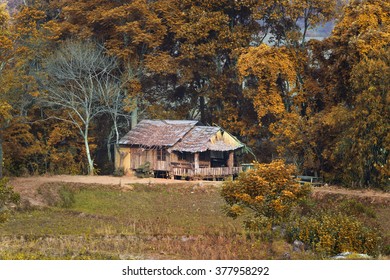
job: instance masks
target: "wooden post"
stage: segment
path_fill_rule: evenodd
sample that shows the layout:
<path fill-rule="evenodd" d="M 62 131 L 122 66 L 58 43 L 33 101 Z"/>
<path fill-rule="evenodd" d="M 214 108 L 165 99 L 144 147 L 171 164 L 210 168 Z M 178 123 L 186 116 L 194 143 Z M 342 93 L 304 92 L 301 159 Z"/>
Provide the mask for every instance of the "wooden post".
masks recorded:
<path fill-rule="evenodd" d="M 234 167 L 234 151 L 230 151 L 229 154 L 229 156 L 227 164 L 230 169 Z"/>
<path fill-rule="evenodd" d="M 198 152 L 194 154 L 194 163 L 195 171 L 196 173 L 198 169 L 199 171 L 199 154 Z"/>

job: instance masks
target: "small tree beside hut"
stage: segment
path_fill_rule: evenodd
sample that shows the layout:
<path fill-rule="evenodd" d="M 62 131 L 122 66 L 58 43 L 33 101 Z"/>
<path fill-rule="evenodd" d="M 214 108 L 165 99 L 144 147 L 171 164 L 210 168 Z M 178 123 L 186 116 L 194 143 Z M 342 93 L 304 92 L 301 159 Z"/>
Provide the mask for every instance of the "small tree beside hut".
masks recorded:
<path fill-rule="evenodd" d="M 221 193 L 227 204 L 227 215 L 235 218 L 244 214 L 246 215 L 245 226 L 248 230 L 259 231 L 269 230 L 275 225 L 279 224 L 289 218 L 293 207 L 297 205 L 299 201 L 305 199 L 310 192 L 310 187 L 302 186 L 294 179 L 295 169 L 294 165 L 287 165 L 281 160 L 277 160 L 267 164 L 255 163 L 254 168 L 240 174 L 237 180 L 224 183 Z"/>

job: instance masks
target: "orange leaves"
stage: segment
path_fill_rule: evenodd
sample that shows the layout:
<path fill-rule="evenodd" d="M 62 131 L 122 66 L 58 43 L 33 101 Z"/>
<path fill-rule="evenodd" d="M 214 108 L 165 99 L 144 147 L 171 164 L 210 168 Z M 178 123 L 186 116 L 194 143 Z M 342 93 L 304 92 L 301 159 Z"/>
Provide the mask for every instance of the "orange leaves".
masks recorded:
<path fill-rule="evenodd" d="M 105 44 L 109 53 L 118 57 L 126 61 L 136 61 L 135 64 L 142 60 L 144 55 L 160 45 L 166 33 L 166 29 L 162 24 L 161 20 L 153 9 L 153 5 L 144 0 L 128 1 L 120 1 L 96 0 L 93 1 L 80 0 L 76 1 L 69 1 L 63 9 L 63 23 L 64 33 L 69 33 L 67 35 L 90 39 L 92 38 L 102 40 Z"/>
<path fill-rule="evenodd" d="M 7 10 L 7 4 L 3 3 L 1 3 L 0 6 L 0 30 L 3 30 L 6 26 L 7 25 L 10 18 L 10 16 Z"/>
<path fill-rule="evenodd" d="M 263 217 L 272 220 L 272 223 L 277 223 L 290 215 L 293 207 L 297 204 L 299 200 L 307 196 L 310 191 L 306 186 L 301 187 L 292 177 L 295 173 L 295 166 L 287 165 L 282 161 L 278 160 L 267 164 L 255 163 L 255 169 L 241 173 L 237 180 L 224 183 L 221 194 L 231 208 L 228 212 L 230 211 L 237 214 L 236 208 L 244 209 L 248 210 L 249 219 Z"/>
<path fill-rule="evenodd" d="M 177 38 L 185 38 L 188 43 L 192 44 L 207 38 L 209 37 L 211 31 L 215 31 L 219 32 L 221 28 L 227 28 L 228 18 L 224 13 L 220 11 L 217 12 L 207 11 L 199 7 L 193 6 L 187 11 L 186 23 L 181 26 L 179 30 L 177 30 Z"/>
<path fill-rule="evenodd" d="M 258 47 L 250 47 L 239 57 L 238 64 L 238 70 L 242 78 L 244 86 L 244 93 L 253 100 L 253 104 L 260 120 L 268 114 L 278 117 L 281 117 L 286 108 L 282 96 L 284 94 L 291 94 L 288 92 L 280 92 L 280 82 L 289 83 L 294 80 L 296 74 L 293 62 L 289 58 L 284 48 L 279 48 L 271 47 L 263 44 Z M 257 91 L 245 91 L 250 80 L 254 80 L 257 87 Z"/>
<path fill-rule="evenodd" d="M 11 113 L 12 107 L 8 102 L 4 101 L 0 101 L 0 129 L 2 129 L 6 123 L 7 123 L 12 119 L 12 115 Z"/>
<path fill-rule="evenodd" d="M 162 75 L 168 75 L 177 73 L 178 69 L 178 64 L 177 60 L 168 54 L 163 52 L 158 52 L 158 53 L 147 55 L 145 60 L 145 64 L 147 68 L 157 74 Z"/>
<path fill-rule="evenodd" d="M 274 84 L 278 76 L 279 75 L 283 75 L 289 80 L 293 80 L 295 77 L 294 65 L 290 60 L 288 54 L 284 48 L 276 48 L 263 44 L 259 45 L 261 46 L 255 47 L 251 47 L 246 50 L 240 57 L 238 61 L 238 69 L 241 76 L 244 77 L 249 75 L 253 75 L 260 78 L 267 78 L 263 76 L 271 76 L 270 79 L 274 82 L 270 82 Z"/>
<path fill-rule="evenodd" d="M 321 93 L 321 97 L 317 102 L 323 106 L 322 111 L 314 115 L 308 123 L 314 133 L 311 141 L 315 141 L 315 149 L 329 178 L 347 185 L 362 186 L 374 186 L 384 189 L 388 188 L 388 179 L 379 166 L 386 166 L 388 159 L 388 149 L 389 143 L 386 139 L 389 129 L 389 108 L 388 103 L 390 72 L 388 49 L 390 38 L 389 17 L 390 5 L 387 1 L 371 0 L 352 2 L 346 6 L 330 38 L 320 43 L 312 44 L 314 57 L 318 58 L 318 69 L 313 68 L 313 73 L 322 85 L 323 89 L 310 85 L 305 88 Z M 317 78 L 323 76 L 323 80 Z"/>
<path fill-rule="evenodd" d="M 9 26 L 9 21 L 10 17 L 8 12 L 6 8 L 6 4 L 0 4 L 0 73 L 5 63 L 9 58 L 10 54 L 11 49 L 12 51 L 13 43 L 10 37 Z"/>

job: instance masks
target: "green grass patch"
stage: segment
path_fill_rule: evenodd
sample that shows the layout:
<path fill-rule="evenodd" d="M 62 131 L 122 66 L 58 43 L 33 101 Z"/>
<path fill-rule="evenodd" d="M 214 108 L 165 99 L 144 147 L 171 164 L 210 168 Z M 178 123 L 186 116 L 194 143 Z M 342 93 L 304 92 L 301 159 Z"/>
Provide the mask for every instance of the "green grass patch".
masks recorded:
<path fill-rule="evenodd" d="M 124 189 L 118 187 L 66 184 L 62 183 L 45 186 L 40 189 L 40 195 L 44 197 L 48 206 L 42 209 L 29 209 L 15 212 L 7 222 L 0 225 L 0 259 L 283 259 L 287 257 L 294 259 L 315 259 L 319 257 L 309 252 L 294 252 L 291 245 L 280 239 L 267 242 L 247 237 L 243 230 L 242 220 L 226 217 L 222 209 L 224 204 L 217 187 L 209 186 L 171 185 L 139 185 L 135 184 Z M 383 223 L 386 231 L 390 232 L 387 206 L 376 210 L 376 215 L 370 215 L 374 208 L 363 206 L 354 202 L 346 202 L 339 207 L 346 209 L 351 205 L 355 213 L 375 222 L 379 219 L 387 220 Z"/>

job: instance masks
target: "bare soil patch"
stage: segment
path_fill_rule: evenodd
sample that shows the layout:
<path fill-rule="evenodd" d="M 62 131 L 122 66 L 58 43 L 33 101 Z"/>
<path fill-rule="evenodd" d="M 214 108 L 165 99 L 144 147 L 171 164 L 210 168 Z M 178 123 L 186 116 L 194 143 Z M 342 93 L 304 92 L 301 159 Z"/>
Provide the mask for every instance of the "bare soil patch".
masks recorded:
<path fill-rule="evenodd" d="M 39 193 L 39 189 L 48 185 L 54 185 L 52 183 L 70 183 L 81 184 L 106 185 L 116 186 L 124 190 L 132 189 L 132 184 L 140 184 L 153 185 L 155 184 L 171 186 L 176 185 L 191 185 L 202 188 L 207 188 L 215 186 L 221 186 L 222 182 L 220 181 L 193 181 L 175 180 L 159 178 L 139 178 L 131 176 L 118 177 L 110 176 L 57 175 L 56 175 L 54 176 L 43 176 L 23 177 L 11 178 L 10 183 L 16 191 L 20 193 L 22 198 L 28 201 L 33 206 L 45 206 L 45 202 Z M 381 204 L 390 205 L 390 193 L 367 189 L 359 190 L 348 189 L 334 186 L 313 187 L 313 196 L 320 199 L 330 195 L 344 196 L 361 200 L 374 204 Z"/>
<path fill-rule="evenodd" d="M 15 177 L 10 179 L 10 183 L 16 192 L 20 193 L 23 202 L 28 204 L 29 206 L 40 207 L 48 206 L 42 195 L 42 188 L 53 188 L 53 183 L 65 183 L 99 185 L 110 186 L 117 187 L 125 191 L 127 190 L 131 190 L 134 184 L 157 185 L 168 185 L 172 186 L 179 185 L 193 185 L 201 188 L 205 188 L 211 186 L 219 185 L 223 182 L 211 181 L 195 181 L 175 180 L 159 178 L 139 178 L 131 176 L 118 177 L 110 176 L 94 176 L 72 175 L 57 175 L 53 176 L 43 176 L 21 177 Z"/>
<path fill-rule="evenodd" d="M 334 186 L 323 186 L 321 187 L 317 187 L 313 188 L 313 196 L 320 199 L 328 195 L 345 196 L 343 197 L 353 198 L 358 200 L 367 202 L 371 204 L 377 204 L 390 205 L 390 193 L 385 192 L 377 190 L 368 189 L 358 190 L 350 189 Z"/>

